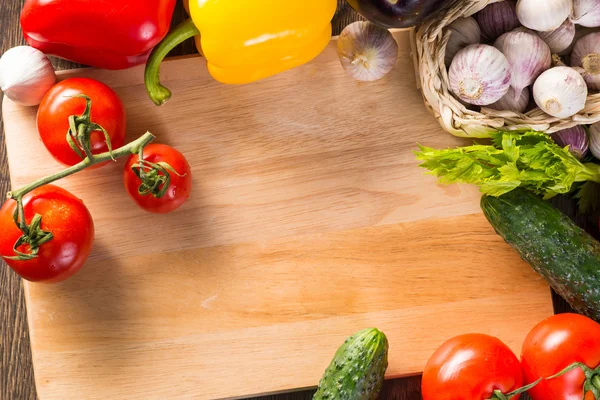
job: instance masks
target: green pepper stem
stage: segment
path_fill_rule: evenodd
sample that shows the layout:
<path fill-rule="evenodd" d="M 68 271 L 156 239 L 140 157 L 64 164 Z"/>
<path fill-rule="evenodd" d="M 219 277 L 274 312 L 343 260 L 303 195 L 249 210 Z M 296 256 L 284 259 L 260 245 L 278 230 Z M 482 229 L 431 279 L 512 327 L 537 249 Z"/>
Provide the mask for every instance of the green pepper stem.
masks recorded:
<path fill-rule="evenodd" d="M 160 82 L 160 65 L 163 60 L 171 50 L 181 43 L 190 38 L 200 34 L 192 19 L 190 18 L 180 24 L 165 37 L 153 50 L 146 64 L 144 80 L 147 92 L 152 101 L 159 107 L 171 98 L 171 94 L 170 90 L 163 86 Z"/>
<path fill-rule="evenodd" d="M 593 386 L 595 386 L 599 391 L 600 389 L 600 375 L 595 375 L 591 380 Z"/>
<path fill-rule="evenodd" d="M 35 181 L 17 190 L 13 191 L 7 193 L 7 198 L 19 201 L 28 193 L 42 186 L 56 181 L 83 170 L 92 165 L 104 162 L 128 155 L 134 154 L 138 154 L 142 148 L 154 140 L 155 136 L 148 132 L 132 142 L 118 149 L 100 154 L 94 155 L 92 159 L 86 158 L 81 162 L 62 171 Z"/>

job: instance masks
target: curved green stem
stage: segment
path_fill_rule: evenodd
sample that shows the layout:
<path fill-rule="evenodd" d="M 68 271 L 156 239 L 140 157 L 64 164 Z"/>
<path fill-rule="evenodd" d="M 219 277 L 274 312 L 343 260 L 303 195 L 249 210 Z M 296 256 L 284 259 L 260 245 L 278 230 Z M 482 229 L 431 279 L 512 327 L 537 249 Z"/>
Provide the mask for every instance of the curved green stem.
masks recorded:
<path fill-rule="evenodd" d="M 147 92 L 152 101 L 158 106 L 162 105 L 171 98 L 171 92 L 160 83 L 160 64 L 172 49 L 184 41 L 201 33 L 199 31 L 191 18 L 180 24 L 165 37 L 153 50 L 146 64 L 144 80 Z"/>
<path fill-rule="evenodd" d="M 495 390 L 492 396 L 489 400 L 509 400 L 515 396 L 519 395 L 531 389 L 541 382 L 543 378 L 541 378 L 536 381 L 530 384 L 517 389 L 509 393 L 505 394 L 503 393 L 499 390 Z"/>
<path fill-rule="evenodd" d="M 45 185 L 56 181 L 83 170 L 92 165 L 115 159 L 127 155 L 138 154 L 141 148 L 142 148 L 154 140 L 155 136 L 148 132 L 136 140 L 120 148 L 115 150 L 95 155 L 91 160 L 87 158 L 75 165 L 55 174 L 39 179 L 19 189 L 7 193 L 7 198 L 19 201 L 25 195 L 35 189 Z"/>
<path fill-rule="evenodd" d="M 136 140 L 114 151 L 111 149 L 107 152 L 91 157 L 87 157 L 79 163 L 58 173 L 39 179 L 19 189 L 7 193 L 7 198 L 17 201 L 17 205 L 14 216 L 14 221 L 18 228 L 22 231 L 22 235 L 13 246 L 14 256 L 4 256 L 4 258 L 25 261 L 37 257 L 40 246 L 54 238 L 50 231 L 44 231 L 41 226 L 42 218 L 41 214 L 35 214 L 29 225 L 25 219 L 23 200 L 23 196 L 37 188 L 56 181 L 80 171 L 94 164 L 100 163 L 123 156 L 134 154 L 141 154 L 143 147 L 152 142 L 156 137 L 148 132 Z M 19 247 L 23 245 L 28 246 L 28 253 L 19 251 Z"/>
<path fill-rule="evenodd" d="M 581 362 L 575 362 L 568 366 L 561 371 L 547 378 L 548 380 L 557 378 L 563 375 L 572 370 L 579 368 L 583 373 L 585 377 L 585 380 L 583 384 L 583 391 L 584 399 L 588 392 L 592 392 L 595 399 L 600 399 L 600 365 L 595 369 L 590 368 L 585 364 Z"/>

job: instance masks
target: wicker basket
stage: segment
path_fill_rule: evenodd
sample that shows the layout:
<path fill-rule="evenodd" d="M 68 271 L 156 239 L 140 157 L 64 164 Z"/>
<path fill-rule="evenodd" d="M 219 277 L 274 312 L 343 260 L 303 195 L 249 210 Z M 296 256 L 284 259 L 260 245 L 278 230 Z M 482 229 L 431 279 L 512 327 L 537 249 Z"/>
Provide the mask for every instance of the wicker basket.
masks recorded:
<path fill-rule="evenodd" d="M 412 32 L 413 57 L 415 57 L 417 78 L 426 106 L 446 131 L 456 136 L 478 138 L 488 137 L 490 132 L 501 130 L 535 130 L 550 133 L 578 125 L 594 123 L 600 121 L 600 92 L 589 95 L 585 108 L 578 114 L 566 119 L 552 117 L 536 108 L 524 114 L 507 111 L 499 111 L 486 108 L 471 110 L 465 107 L 449 90 L 449 83 L 447 70 L 444 60 L 444 56 L 450 33 L 444 28 L 460 17 L 471 16 L 496 0 L 462 0 L 454 3 L 442 17 L 426 22 Z"/>

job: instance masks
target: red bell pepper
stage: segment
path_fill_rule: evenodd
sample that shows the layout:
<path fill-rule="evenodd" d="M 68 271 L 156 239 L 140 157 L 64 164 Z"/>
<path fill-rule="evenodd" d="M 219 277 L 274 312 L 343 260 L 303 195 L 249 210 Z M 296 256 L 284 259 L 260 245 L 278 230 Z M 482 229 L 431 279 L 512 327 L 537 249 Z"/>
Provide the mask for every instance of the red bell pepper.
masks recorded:
<path fill-rule="evenodd" d="M 114 70 L 127 68 L 145 63 L 152 49 L 165 37 L 169 30 L 176 0 L 26 0 L 21 16 L 21 26 L 28 44 L 47 54 L 94 67 Z"/>

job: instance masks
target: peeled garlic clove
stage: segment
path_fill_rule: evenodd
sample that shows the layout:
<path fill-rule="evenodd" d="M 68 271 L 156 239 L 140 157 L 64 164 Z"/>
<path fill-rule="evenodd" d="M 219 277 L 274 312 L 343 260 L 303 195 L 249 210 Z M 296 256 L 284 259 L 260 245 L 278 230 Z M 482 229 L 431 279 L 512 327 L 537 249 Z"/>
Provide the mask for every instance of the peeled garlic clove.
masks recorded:
<path fill-rule="evenodd" d="M 494 45 L 506 56 L 510 66 L 511 78 L 511 86 L 514 90 L 515 94 L 515 100 L 519 98 L 523 89 L 532 84 L 540 74 L 551 66 L 552 58 L 550 50 L 548 46 L 539 36 L 532 32 L 527 30 L 515 30 L 501 36 Z"/>
<path fill-rule="evenodd" d="M 507 58 L 498 50 L 490 45 L 473 44 L 458 52 L 451 64 L 449 71 L 449 81 L 451 91 L 462 100 L 472 105 L 489 105 L 501 99 L 507 92 L 510 86 L 510 72 Z"/>
<path fill-rule="evenodd" d="M 529 104 L 530 98 L 530 92 L 528 88 L 524 88 L 521 92 L 520 96 L 517 99 L 514 88 L 510 87 L 508 91 L 501 99 L 487 107 L 501 111 L 510 111 L 514 112 L 521 113 L 525 112 Z"/>
<path fill-rule="evenodd" d="M 589 127 L 589 138 L 590 142 L 589 145 L 589 149 L 593 156 L 600 159 L 600 123 L 595 123 Z"/>
<path fill-rule="evenodd" d="M 573 14 L 572 19 L 574 23 L 586 27 L 600 27 L 600 1 L 596 0 L 573 0 Z"/>
<path fill-rule="evenodd" d="M 347 26 L 342 32 L 337 41 L 338 55 L 343 68 L 354 78 L 361 81 L 373 81 L 381 78 L 390 72 L 393 68 L 397 60 L 398 54 L 398 46 L 392 35 L 388 30 L 370 22 L 362 21 L 358 21 Z"/>
<path fill-rule="evenodd" d="M 478 44 L 481 40 L 481 32 L 479 26 L 473 17 L 461 17 L 456 20 L 445 29 L 451 32 L 445 51 L 445 62 L 447 66 L 451 64 L 452 60 L 458 52 L 467 46 L 473 44 Z"/>
<path fill-rule="evenodd" d="M 483 37 L 491 41 L 496 39 L 503 34 L 513 30 L 521 26 L 516 13 L 516 1 L 508 0 L 489 4 L 482 10 L 476 14 L 477 22 L 480 26 Z"/>
<path fill-rule="evenodd" d="M 56 82 L 56 78 L 55 71 L 50 61 L 46 55 L 40 51 L 30 46 L 19 46 L 8 50 L 4 53 L 0 59 L 0 88 L 8 98 L 20 105 L 29 106 L 34 106 L 39 105 L 43 97 Z"/>
<path fill-rule="evenodd" d="M 560 55 L 570 47 L 574 40 L 576 32 L 576 28 L 574 23 L 568 19 L 557 29 L 552 31 L 538 33 L 539 37 L 549 46 L 551 52 Z"/>
<path fill-rule="evenodd" d="M 575 156 L 579 161 L 587 154 L 589 147 L 589 141 L 587 133 L 583 126 L 577 125 L 577 126 L 552 133 L 551 137 L 559 146 L 564 147 L 569 146 L 569 152 Z"/>
<path fill-rule="evenodd" d="M 583 70 L 580 71 L 589 88 L 593 90 L 600 90 L 600 33 L 592 33 L 582 37 L 576 42 L 571 55 L 571 67 L 579 67 Z"/>
<path fill-rule="evenodd" d="M 534 100 L 540 109 L 546 113 L 557 118 L 566 118 L 575 115 L 585 107 L 588 91 L 585 81 L 581 75 L 572 68 L 560 66 L 549 69 L 541 74 L 534 84 L 533 89 Z"/>
<path fill-rule="evenodd" d="M 516 11 L 519 21 L 526 27 L 540 32 L 556 30 L 570 15 L 573 7 L 573 0 L 519 0 L 516 7 Z"/>

